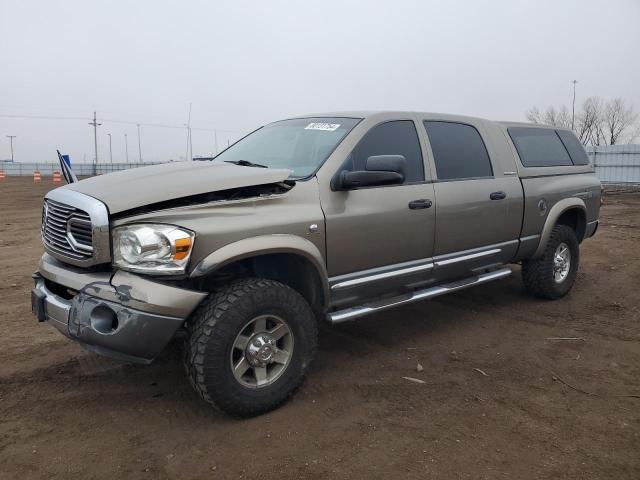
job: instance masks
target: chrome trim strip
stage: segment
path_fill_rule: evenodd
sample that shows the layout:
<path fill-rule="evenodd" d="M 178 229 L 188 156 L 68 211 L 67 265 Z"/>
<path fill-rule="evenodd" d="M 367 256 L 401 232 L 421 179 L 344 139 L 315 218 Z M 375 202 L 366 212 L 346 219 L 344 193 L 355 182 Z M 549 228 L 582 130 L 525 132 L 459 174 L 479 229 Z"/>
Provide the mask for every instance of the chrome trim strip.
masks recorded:
<path fill-rule="evenodd" d="M 80 267 L 86 267 L 98 264 L 107 263 L 111 262 L 111 254 L 109 224 L 109 217 L 106 205 L 97 199 L 65 187 L 60 187 L 49 192 L 44 198 L 48 200 L 77 208 L 86 212 L 91 220 L 92 228 L 92 244 L 93 252 L 92 257 L 84 259 L 80 258 L 74 258 L 70 256 L 52 248 L 45 244 L 44 247 L 47 253 L 63 262 Z"/>
<path fill-rule="evenodd" d="M 66 229 L 66 236 L 72 248 L 77 251 L 83 251 L 87 252 L 91 254 L 93 251 L 93 246 L 89 246 L 79 243 L 74 236 L 71 228 L 73 224 L 74 225 L 87 225 L 91 228 L 91 222 L 84 220 L 79 220 L 77 217 L 71 216 L 67 222 Z"/>
<path fill-rule="evenodd" d="M 527 236 L 523 237 L 519 237 L 521 242 L 530 241 L 536 240 L 540 238 L 540 234 L 536 234 Z"/>
<path fill-rule="evenodd" d="M 443 266 L 464 261 L 500 253 L 502 249 L 497 248 L 493 249 L 475 253 L 453 258 L 442 260 L 438 260 L 434 263 L 436 267 Z"/>
<path fill-rule="evenodd" d="M 331 290 L 338 290 L 370 282 L 394 277 L 431 269 L 434 267 L 434 263 L 427 263 L 425 264 L 382 273 L 358 278 L 337 283 L 331 286 Z"/>
<path fill-rule="evenodd" d="M 431 298 L 464 289 L 473 286 L 504 278 L 512 274 L 510 267 L 505 267 L 498 270 L 454 282 L 417 291 L 407 296 L 400 296 L 389 300 L 385 303 L 372 303 L 332 312 L 327 315 L 328 319 L 331 323 L 339 323 L 354 319 L 362 316 L 417 301 Z"/>

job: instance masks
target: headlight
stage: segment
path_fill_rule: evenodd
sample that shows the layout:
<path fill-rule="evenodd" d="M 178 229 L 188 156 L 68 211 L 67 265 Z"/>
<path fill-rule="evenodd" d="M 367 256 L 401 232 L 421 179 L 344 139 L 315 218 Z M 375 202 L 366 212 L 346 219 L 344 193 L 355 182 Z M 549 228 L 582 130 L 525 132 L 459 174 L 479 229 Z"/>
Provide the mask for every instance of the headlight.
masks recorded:
<path fill-rule="evenodd" d="M 160 275 L 183 274 L 190 258 L 195 234 L 193 232 L 170 225 L 154 224 L 138 224 L 120 227 L 113 229 L 114 266 L 129 271 Z"/>

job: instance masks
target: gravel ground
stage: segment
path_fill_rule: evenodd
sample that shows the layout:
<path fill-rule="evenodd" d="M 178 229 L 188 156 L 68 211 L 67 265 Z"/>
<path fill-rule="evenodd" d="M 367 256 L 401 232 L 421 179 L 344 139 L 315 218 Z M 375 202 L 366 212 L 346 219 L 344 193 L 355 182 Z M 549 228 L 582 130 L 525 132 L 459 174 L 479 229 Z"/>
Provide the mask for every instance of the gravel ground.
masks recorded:
<path fill-rule="evenodd" d="M 170 349 L 151 366 L 123 364 L 87 353 L 46 324 L 37 324 L 30 311 L 31 277 L 42 250 L 39 237 L 41 199 L 52 183 L 48 176 L 35 188 L 30 178 L 8 178 L 0 183 L 0 320 L 3 330 L 0 339 L 0 479 L 58 478 L 62 479 L 249 478 L 509 478 L 640 479 L 640 194 L 607 195 L 597 236 L 583 243 L 581 268 L 572 294 L 558 302 L 539 301 L 526 296 L 516 266 L 511 278 L 427 302 L 388 311 L 354 323 L 321 329 L 319 352 L 306 384 L 287 406 L 258 418 L 236 421 L 213 411 L 193 393 L 184 375 L 177 346 Z M 579 340 L 551 340 L 555 337 L 575 337 Z M 411 382 L 402 377 L 420 378 L 424 383 Z"/>

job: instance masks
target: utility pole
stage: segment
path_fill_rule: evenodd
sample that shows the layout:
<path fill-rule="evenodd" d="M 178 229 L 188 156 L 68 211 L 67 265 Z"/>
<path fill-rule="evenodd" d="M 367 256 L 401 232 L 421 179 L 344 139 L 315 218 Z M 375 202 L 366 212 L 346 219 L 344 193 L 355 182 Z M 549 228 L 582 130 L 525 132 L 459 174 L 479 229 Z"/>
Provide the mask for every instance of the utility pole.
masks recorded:
<path fill-rule="evenodd" d="M 109 138 L 109 143 L 110 159 L 110 163 L 113 164 L 112 147 L 112 135 L 111 133 L 107 133 L 107 134 Z"/>
<path fill-rule="evenodd" d="M 125 147 L 126 163 L 129 163 L 128 148 L 128 142 L 127 135 L 125 132 L 124 136 L 125 140 Z"/>
<path fill-rule="evenodd" d="M 93 164 L 94 166 L 93 170 L 94 177 L 96 173 L 96 168 L 98 161 L 98 156 L 97 135 L 97 127 L 103 124 L 97 123 L 96 116 L 96 111 L 94 111 L 93 117 L 93 121 L 88 124 L 94 127 L 94 140 L 95 156 Z"/>
<path fill-rule="evenodd" d="M 185 160 L 193 159 L 193 155 L 191 143 L 191 129 L 190 125 L 191 117 L 192 103 L 189 104 L 188 121 L 186 125 L 187 131 L 187 140 L 186 151 Z M 191 145 L 191 158 L 189 155 L 190 147 Z"/>
<path fill-rule="evenodd" d="M 139 162 L 142 163 L 141 148 L 140 128 L 140 124 L 136 124 L 137 126 L 138 139 L 139 155 Z"/>
<path fill-rule="evenodd" d="M 7 135 L 7 138 L 10 138 L 11 152 L 11 161 L 13 164 L 14 160 L 14 156 L 13 143 L 13 139 L 17 137 L 14 135 Z"/>
<path fill-rule="evenodd" d="M 218 131 L 214 130 L 214 139 L 215 153 L 217 156 L 218 152 L 218 145 L 217 132 Z"/>
<path fill-rule="evenodd" d="M 572 80 L 573 86 L 573 92 L 572 111 L 572 120 L 571 129 L 574 130 L 575 116 L 575 104 L 576 86 L 577 80 Z"/>
<path fill-rule="evenodd" d="M 190 160 L 193 160 L 193 150 L 192 141 L 191 128 L 189 129 L 189 133 L 190 151 L 191 151 Z"/>
<path fill-rule="evenodd" d="M 97 138 L 97 127 L 102 125 L 101 123 L 97 123 L 96 115 L 96 111 L 94 111 L 93 117 L 93 121 L 88 124 L 94 127 L 94 146 L 95 152 L 94 163 L 98 163 L 98 159 Z"/>

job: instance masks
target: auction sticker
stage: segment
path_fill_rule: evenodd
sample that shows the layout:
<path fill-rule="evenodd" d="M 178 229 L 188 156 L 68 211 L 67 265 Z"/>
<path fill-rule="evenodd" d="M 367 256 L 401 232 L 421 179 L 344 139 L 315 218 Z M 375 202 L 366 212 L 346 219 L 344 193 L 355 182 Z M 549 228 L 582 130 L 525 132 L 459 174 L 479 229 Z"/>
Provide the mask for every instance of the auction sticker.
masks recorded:
<path fill-rule="evenodd" d="M 337 130 L 340 126 L 340 124 L 326 123 L 309 123 L 305 128 L 305 130 L 316 130 L 329 131 L 333 131 Z"/>

